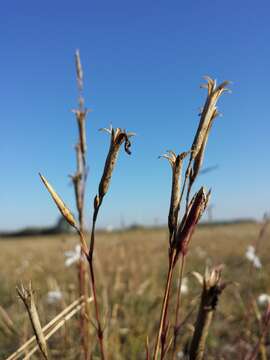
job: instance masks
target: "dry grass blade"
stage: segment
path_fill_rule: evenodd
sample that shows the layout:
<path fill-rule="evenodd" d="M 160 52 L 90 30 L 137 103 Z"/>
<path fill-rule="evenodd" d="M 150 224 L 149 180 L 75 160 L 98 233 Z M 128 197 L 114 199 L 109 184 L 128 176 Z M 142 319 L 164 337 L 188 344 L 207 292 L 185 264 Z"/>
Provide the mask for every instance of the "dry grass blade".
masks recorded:
<path fill-rule="evenodd" d="M 27 310 L 36 339 L 43 358 L 46 360 L 50 359 L 49 358 L 48 351 L 46 341 L 43 333 L 35 303 L 31 283 L 30 282 L 28 290 L 22 285 L 21 288 L 17 287 L 17 291 L 19 296 L 23 302 Z"/>

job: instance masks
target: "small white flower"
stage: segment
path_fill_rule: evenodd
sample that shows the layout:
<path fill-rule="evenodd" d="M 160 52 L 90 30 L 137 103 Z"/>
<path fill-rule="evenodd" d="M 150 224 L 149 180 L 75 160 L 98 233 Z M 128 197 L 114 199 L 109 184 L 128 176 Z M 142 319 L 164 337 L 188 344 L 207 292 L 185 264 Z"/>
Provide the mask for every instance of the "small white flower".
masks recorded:
<path fill-rule="evenodd" d="M 114 228 L 113 225 L 108 225 L 106 228 L 106 232 L 111 233 L 109 232 L 113 232 Z"/>
<path fill-rule="evenodd" d="M 249 261 L 253 263 L 254 267 L 259 268 L 263 267 L 262 266 L 261 262 L 259 258 L 256 254 L 256 252 L 254 246 L 249 245 L 246 252 L 246 257 Z"/>
<path fill-rule="evenodd" d="M 64 254 L 66 258 L 65 262 L 65 266 L 68 267 L 72 265 L 74 263 L 78 262 L 80 258 L 81 254 L 81 249 L 80 245 L 76 245 L 74 250 L 68 251 L 67 250 Z"/>
<path fill-rule="evenodd" d="M 179 351 L 177 354 L 177 358 L 179 359 L 183 359 L 184 358 L 184 354 L 183 351 Z"/>
<path fill-rule="evenodd" d="M 199 246 L 198 245 L 195 249 L 196 252 L 199 258 L 203 258 L 202 259 L 206 257 L 207 253 L 205 250 L 204 250 Z"/>
<path fill-rule="evenodd" d="M 270 295 L 266 294 L 262 294 L 258 296 L 257 300 L 260 305 L 268 305 L 270 302 Z"/>
<path fill-rule="evenodd" d="M 183 294 L 187 294 L 188 292 L 188 280 L 185 276 L 182 280 L 181 287 L 181 293 Z"/>
<path fill-rule="evenodd" d="M 51 304 L 55 303 L 61 300 L 62 298 L 62 294 L 60 290 L 55 290 L 53 291 L 49 291 L 47 295 L 47 301 L 50 305 Z"/>

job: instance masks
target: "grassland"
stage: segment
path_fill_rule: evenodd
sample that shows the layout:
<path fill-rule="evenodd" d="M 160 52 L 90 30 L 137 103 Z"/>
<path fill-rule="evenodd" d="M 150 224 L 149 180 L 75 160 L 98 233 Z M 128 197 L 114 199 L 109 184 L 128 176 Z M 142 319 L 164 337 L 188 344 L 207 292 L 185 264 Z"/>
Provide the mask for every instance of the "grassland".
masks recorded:
<path fill-rule="evenodd" d="M 98 289 L 103 305 L 102 313 L 105 326 L 105 342 L 109 359 L 145 359 L 145 338 L 149 335 L 150 347 L 154 343 L 167 268 L 167 247 L 168 235 L 165 229 L 151 229 L 106 233 L 97 233 L 95 262 L 97 267 Z M 192 332 L 200 291 L 200 287 L 197 281 L 189 272 L 196 271 L 203 273 L 206 265 L 224 264 L 223 277 L 224 281 L 231 281 L 235 283 L 227 287 L 222 295 L 208 339 L 207 359 L 238 359 L 249 347 L 256 345 L 259 327 L 250 304 L 260 293 L 270 293 L 270 267 L 269 258 L 270 250 L 269 231 L 265 233 L 260 245 L 259 254 L 262 264 L 262 269 L 254 269 L 245 257 L 246 248 L 255 241 L 258 236 L 260 225 L 251 223 L 243 224 L 199 227 L 193 238 L 185 272 L 188 282 L 188 293 L 183 295 L 182 320 L 192 310 L 181 329 L 178 352 L 183 349 Z M 9 333 L 0 319 L 0 358 L 4 359 L 22 343 L 33 334 L 25 310 L 16 293 L 15 287 L 21 282 L 32 280 L 42 324 L 46 323 L 62 309 L 78 297 L 76 264 L 66 268 L 64 252 L 73 249 L 77 243 L 77 237 L 70 235 L 0 239 L 0 261 L 1 265 L 0 282 L 0 304 L 7 312 L 14 323 L 18 334 Z M 75 317 L 50 340 L 49 345 L 53 359 L 79 359 L 79 332 L 77 319 Z M 64 296 L 61 300 L 52 304 L 48 303 L 47 293 L 52 290 L 60 290 Z M 96 349 L 96 339 L 92 335 L 92 348 Z"/>

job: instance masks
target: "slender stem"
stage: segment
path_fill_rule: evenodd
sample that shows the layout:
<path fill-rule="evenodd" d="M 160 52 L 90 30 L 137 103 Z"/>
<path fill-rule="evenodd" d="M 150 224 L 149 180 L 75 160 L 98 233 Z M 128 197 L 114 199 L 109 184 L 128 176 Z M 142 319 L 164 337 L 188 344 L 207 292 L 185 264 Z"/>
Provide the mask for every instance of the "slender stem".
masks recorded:
<path fill-rule="evenodd" d="M 99 307 L 97 299 L 96 289 L 95 282 L 95 277 L 93 265 L 93 258 L 88 258 L 89 267 L 90 271 L 91 283 L 93 297 L 94 301 L 95 311 L 95 316 L 97 324 L 97 333 L 100 351 L 101 359 L 104 360 L 105 360 L 105 356 L 103 342 L 103 330 L 100 321 L 99 311 Z"/>
<path fill-rule="evenodd" d="M 80 235 L 84 233 L 84 202 L 87 177 L 86 156 L 86 144 L 85 123 L 87 112 L 84 108 L 83 87 L 83 75 L 79 52 L 76 52 L 76 68 L 78 92 L 78 108 L 75 112 L 78 125 L 78 142 L 75 148 L 76 152 L 76 173 L 72 177 L 75 193 L 76 203 L 79 221 L 79 230 L 80 240 L 84 237 Z M 88 360 L 90 351 L 89 338 L 89 325 L 86 319 L 85 312 L 89 318 L 89 308 L 86 300 L 88 297 L 88 289 L 86 268 L 86 264 L 84 260 L 84 254 L 87 248 L 86 243 L 81 241 L 81 254 L 78 266 L 79 295 L 84 297 L 85 306 L 81 308 L 80 317 L 81 346 L 84 357 L 84 360 Z"/>
<path fill-rule="evenodd" d="M 171 287 L 173 271 L 174 269 L 176 254 L 176 250 L 172 250 L 174 251 L 170 257 L 169 265 L 167 277 L 164 294 L 161 312 L 158 333 L 155 346 L 155 350 L 153 360 L 158 360 L 159 351 L 162 333 L 164 329 L 165 325 L 166 318 Z"/>
<path fill-rule="evenodd" d="M 89 256 L 92 261 L 92 259 L 94 250 L 95 240 L 95 227 L 98 214 L 101 203 L 94 209 L 94 211 L 92 223 L 91 238 L 90 243 Z"/>
<path fill-rule="evenodd" d="M 179 328 L 179 312 L 181 304 L 181 291 L 183 275 L 185 263 L 185 255 L 182 255 L 181 260 L 179 264 L 178 282 L 177 287 L 177 299 L 175 315 L 174 337 L 173 345 L 172 358 L 173 360 L 174 358 L 176 349 L 176 345 Z"/>
<path fill-rule="evenodd" d="M 147 336 L 145 345 L 146 355 L 146 360 L 150 360 L 149 344 L 148 336 Z"/>

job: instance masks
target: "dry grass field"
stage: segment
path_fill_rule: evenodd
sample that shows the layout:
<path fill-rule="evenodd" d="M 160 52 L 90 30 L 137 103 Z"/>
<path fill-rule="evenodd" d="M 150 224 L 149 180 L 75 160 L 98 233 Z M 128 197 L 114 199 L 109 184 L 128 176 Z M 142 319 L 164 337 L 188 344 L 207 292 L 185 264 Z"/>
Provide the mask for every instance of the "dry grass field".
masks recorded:
<path fill-rule="evenodd" d="M 270 247 L 270 231 L 266 231 L 260 243 L 259 254 L 262 265 L 262 269 L 256 269 L 245 257 L 247 247 L 255 242 L 260 230 L 260 224 L 244 224 L 226 225 L 200 226 L 193 237 L 184 276 L 186 288 L 183 288 L 182 304 L 180 316 L 184 322 L 181 328 L 178 350 L 178 358 L 182 358 L 182 352 L 191 335 L 196 314 L 201 287 L 190 271 L 204 272 L 206 265 L 224 264 L 223 281 L 234 282 L 225 289 L 221 296 L 207 342 L 206 359 L 240 359 L 250 346 L 255 346 L 260 330 L 259 314 L 265 309 L 256 300 L 261 293 L 270 293 L 270 265 L 269 261 Z M 95 260 L 98 292 L 102 306 L 102 322 L 105 328 L 105 345 L 109 359 L 145 359 L 145 339 L 149 335 L 150 349 L 154 345 L 168 264 L 167 257 L 168 234 L 166 229 L 143 229 L 128 231 L 107 233 L 97 232 Z M 25 309 L 16 292 L 16 286 L 22 282 L 26 284 L 31 280 L 34 288 L 42 325 L 44 325 L 65 307 L 78 297 L 77 265 L 65 266 L 65 252 L 74 249 L 79 240 L 76 236 L 60 235 L 54 236 L 23 238 L 4 238 L 0 240 L 1 249 L 0 254 L 1 269 L 0 278 L 0 304 L 7 312 L 15 326 L 17 333 L 10 332 L 0 316 L 0 358 L 4 359 L 15 350 L 33 334 Z M 80 346 L 78 318 L 74 317 L 49 340 L 49 346 L 53 359 L 79 359 Z M 48 298 L 48 292 L 61 290 L 62 299 L 54 300 Z M 91 346 L 98 359 L 98 350 L 95 336 L 92 329 Z M 41 358 L 37 355 L 31 358 Z"/>

